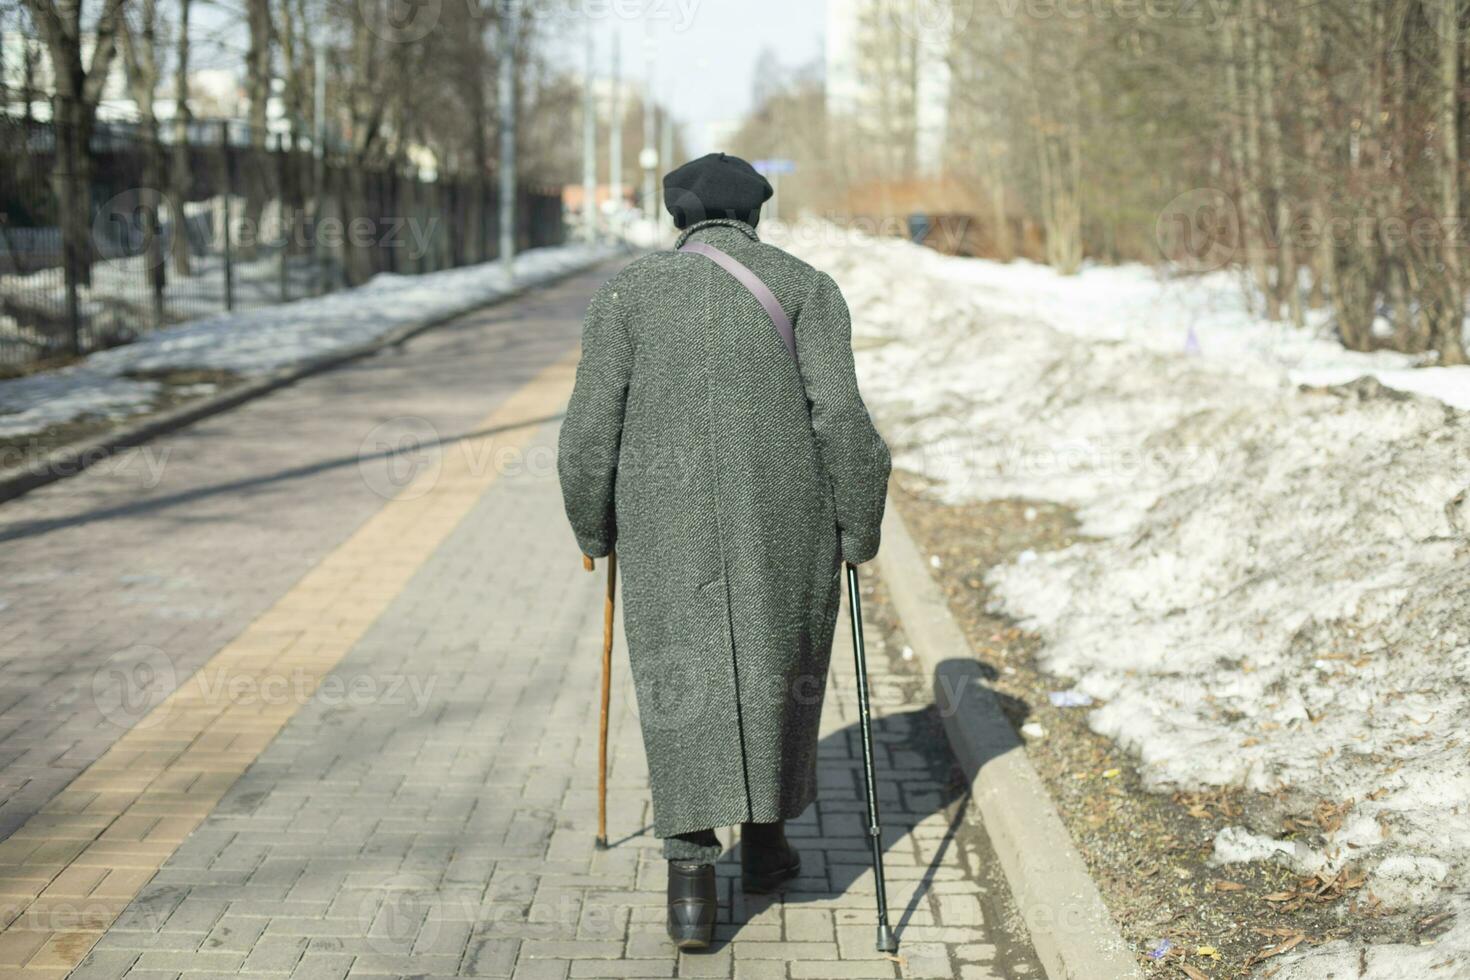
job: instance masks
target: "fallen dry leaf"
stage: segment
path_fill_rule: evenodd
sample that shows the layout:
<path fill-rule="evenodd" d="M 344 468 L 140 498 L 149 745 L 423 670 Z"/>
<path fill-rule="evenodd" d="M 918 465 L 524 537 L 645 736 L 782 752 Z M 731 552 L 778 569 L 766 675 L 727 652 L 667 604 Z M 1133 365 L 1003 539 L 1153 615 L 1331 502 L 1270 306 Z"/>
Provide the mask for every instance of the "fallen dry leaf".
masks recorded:
<path fill-rule="evenodd" d="M 1306 935 L 1298 931 L 1295 935 L 1270 948 L 1260 952 L 1251 957 L 1247 964 L 1248 966 L 1287 952 L 1306 940 Z"/>

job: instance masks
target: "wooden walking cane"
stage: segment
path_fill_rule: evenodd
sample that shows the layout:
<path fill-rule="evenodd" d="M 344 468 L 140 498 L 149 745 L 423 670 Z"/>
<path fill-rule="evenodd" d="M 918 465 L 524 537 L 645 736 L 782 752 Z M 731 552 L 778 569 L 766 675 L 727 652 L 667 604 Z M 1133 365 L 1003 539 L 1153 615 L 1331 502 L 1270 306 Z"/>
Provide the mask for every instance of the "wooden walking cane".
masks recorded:
<path fill-rule="evenodd" d="M 883 849 L 871 727 L 871 713 L 857 569 L 856 565 L 847 562 L 846 567 L 859 708 L 860 734 L 864 765 L 868 827 L 876 885 L 877 919 L 876 947 L 879 952 L 894 953 L 897 949 L 897 939 L 889 926 L 883 865 Z"/>
<path fill-rule="evenodd" d="M 607 562 L 607 580 L 604 610 L 604 633 L 601 687 L 601 705 L 599 731 L 598 810 L 598 830 L 595 844 L 598 850 L 608 848 L 606 822 L 607 780 L 607 749 L 609 724 L 612 654 L 616 584 L 616 551 L 608 553 Z M 591 573 L 595 568 L 594 559 L 584 555 L 584 568 Z"/>

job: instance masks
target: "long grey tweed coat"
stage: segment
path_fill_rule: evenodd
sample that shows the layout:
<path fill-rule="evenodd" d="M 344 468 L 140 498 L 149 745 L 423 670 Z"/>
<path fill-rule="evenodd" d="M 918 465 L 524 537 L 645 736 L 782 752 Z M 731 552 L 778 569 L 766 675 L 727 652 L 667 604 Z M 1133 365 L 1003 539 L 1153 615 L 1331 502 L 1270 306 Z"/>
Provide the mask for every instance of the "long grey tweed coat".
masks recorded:
<path fill-rule="evenodd" d="M 877 551 L 891 458 L 864 405 L 855 380 L 848 309 L 833 279 L 777 248 L 760 242 L 752 226 L 720 218 L 691 226 L 683 235 L 720 247 L 753 270 L 770 288 L 793 321 L 797 347 L 795 362 L 763 307 L 730 274 L 697 253 L 660 252 L 635 261 L 597 291 L 585 320 L 581 361 L 559 442 L 559 472 L 568 517 L 583 553 L 600 558 L 616 547 L 624 585 L 624 622 L 650 774 L 657 836 L 795 817 L 815 795 L 817 734 L 839 600 L 840 560 L 868 561 Z"/>

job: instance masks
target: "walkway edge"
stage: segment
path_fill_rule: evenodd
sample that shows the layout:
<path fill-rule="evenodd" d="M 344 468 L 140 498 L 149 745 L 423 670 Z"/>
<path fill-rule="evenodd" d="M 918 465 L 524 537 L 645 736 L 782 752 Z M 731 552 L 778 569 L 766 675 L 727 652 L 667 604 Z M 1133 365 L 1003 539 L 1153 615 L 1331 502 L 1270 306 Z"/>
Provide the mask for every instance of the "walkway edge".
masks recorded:
<path fill-rule="evenodd" d="M 74 475 L 121 450 L 141 445 L 151 440 L 270 393 L 308 377 L 364 358 L 480 310 L 519 298 L 533 290 L 550 286 L 618 258 L 610 255 L 586 264 L 570 267 L 534 284 L 513 289 L 489 302 L 467 309 L 404 325 L 372 341 L 348 347 L 305 360 L 131 424 L 124 424 L 97 436 L 60 447 L 0 477 L 0 504 L 20 496 L 27 492 Z"/>
<path fill-rule="evenodd" d="M 935 697 L 951 747 L 970 780 L 971 796 L 995 849 L 1033 943 L 1050 980 L 1134 980 L 1142 976 L 1136 960 L 1107 909 L 1046 788 L 983 677 L 981 667 L 890 496 L 883 525 L 883 544 L 876 562 L 917 660 L 934 677 Z"/>

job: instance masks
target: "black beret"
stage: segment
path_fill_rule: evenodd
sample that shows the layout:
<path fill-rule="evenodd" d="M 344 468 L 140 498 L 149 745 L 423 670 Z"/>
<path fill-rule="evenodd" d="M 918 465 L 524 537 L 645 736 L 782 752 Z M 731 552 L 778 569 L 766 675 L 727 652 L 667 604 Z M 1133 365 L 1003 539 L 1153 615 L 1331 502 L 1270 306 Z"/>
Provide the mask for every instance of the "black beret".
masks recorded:
<path fill-rule="evenodd" d="M 724 153 L 714 153 L 686 163 L 664 177 L 665 203 L 678 229 L 712 218 L 732 218 L 754 225 L 758 222 L 761 205 L 772 196 L 773 190 L 769 182 L 747 161 Z"/>

